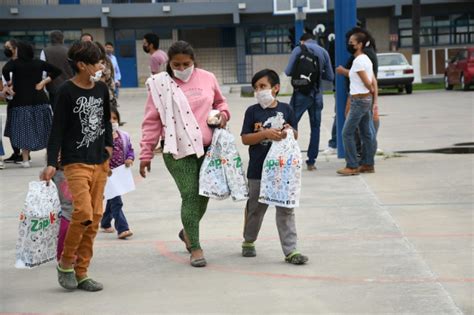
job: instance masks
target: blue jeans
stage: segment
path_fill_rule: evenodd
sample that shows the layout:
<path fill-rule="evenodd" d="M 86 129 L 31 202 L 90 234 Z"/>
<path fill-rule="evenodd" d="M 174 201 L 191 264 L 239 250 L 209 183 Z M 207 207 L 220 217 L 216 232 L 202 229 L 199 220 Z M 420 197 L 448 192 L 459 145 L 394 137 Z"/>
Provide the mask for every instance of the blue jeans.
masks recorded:
<path fill-rule="evenodd" d="M 372 103 L 372 97 L 364 98 L 351 98 L 351 107 L 344 125 L 342 132 L 343 141 L 345 152 L 346 166 L 349 168 L 359 168 L 359 163 L 357 157 L 356 139 L 355 138 L 356 129 L 359 128 L 362 145 L 362 150 L 361 165 L 374 165 L 374 160 L 375 148 L 374 141 L 375 137 L 371 111 Z"/>
<path fill-rule="evenodd" d="M 129 226 L 122 209 L 123 205 L 122 200 L 120 195 L 109 200 L 107 200 L 106 209 L 103 215 L 101 222 L 101 228 L 110 228 L 112 219 L 114 219 L 114 225 L 117 232 L 119 234 L 125 231 L 129 230 Z"/>
<path fill-rule="evenodd" d="M 318 155 L 320 138 L 321 113 L 323 108 L 323 98 L 321 93 L 313 93 L 309 95 L 306 95 L 296 91 L 294 91 L 289 105 L 293 108 L 296 118 L 297 125 L 306 110 L 308 112 L 310 123 L 311 132 L 310 137 L 310 141 L 307 154 L 308 158 L 309 159 L 305 162 L 309 165 L 314 165 Z"/>

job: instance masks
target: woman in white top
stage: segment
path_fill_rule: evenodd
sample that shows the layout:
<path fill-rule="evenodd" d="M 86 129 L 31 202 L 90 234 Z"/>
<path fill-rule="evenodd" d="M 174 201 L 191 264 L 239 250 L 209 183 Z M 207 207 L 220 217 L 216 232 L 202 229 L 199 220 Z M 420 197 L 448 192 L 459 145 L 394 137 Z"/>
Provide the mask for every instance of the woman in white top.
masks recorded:
<path fill-rule="evenodd" d="M 376 91 L 376 80 L 373 73 L 372 64 L 368 56 L 363 53 L 363 49 L 369 40 L 366 34 L 362 33 L 355 33 L 350 38 L 348 44 L 348 50 L 355 58 L 349 72 L 350 86 L 351 107 L 346 119 L 342 133 L 345 151 L 346 167 L 336 172 L 341 175 L 357 175 L 361 172 L 368 173 L 374 173 L 374 161 L 375 145 L 374 140 L 375 136 L 370 124 L 372 117 L 371 111 L 373 96 Z M 362 142 L 362 156 L 360 162 L 357 157 L 357 152 L 355 138 L 355 133 L 357 128 L 359 128 Z"/>

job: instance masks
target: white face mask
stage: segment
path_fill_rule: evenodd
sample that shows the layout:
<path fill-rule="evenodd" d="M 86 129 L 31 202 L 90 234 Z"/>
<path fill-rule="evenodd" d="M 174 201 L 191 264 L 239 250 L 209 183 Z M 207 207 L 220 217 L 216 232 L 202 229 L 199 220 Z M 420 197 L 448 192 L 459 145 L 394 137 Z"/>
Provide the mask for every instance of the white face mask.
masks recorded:
<path fill-rule="evenodd" d="M 194 69 L 194 65 L 191 65 L 191 66 L 187 68 L 182 71 L 174 69 L 173 70 L 174 77 L 175 77 L 183 81 L 184 82 L 188 82 L 192 74 Z"/>
<path fill-rule="evenodd" d="M 112 125 L 112 129 L 115 133 L 119 128 L 119 123 L 117 122 L 113 122 L 111 123 Z"/>
<path fill-rule="evenodd" d="M 97 70 L 99 71 L 96 71 L 94 75 L 90 75 L 90 81 L 92 82 L 96 82 L 100 81 L 101 77 L 102 79 L 103 71 L 101 70 Z"/>
<path fill-rule="evenodd" d="M 255 97 L 260 105 L 264 109 L 268 108 L 273 103 L 275 99 L 272 94 L 272 90 L 270 89 L 265 89 L 267 90 L 262 90 L 254 93 Z"/>

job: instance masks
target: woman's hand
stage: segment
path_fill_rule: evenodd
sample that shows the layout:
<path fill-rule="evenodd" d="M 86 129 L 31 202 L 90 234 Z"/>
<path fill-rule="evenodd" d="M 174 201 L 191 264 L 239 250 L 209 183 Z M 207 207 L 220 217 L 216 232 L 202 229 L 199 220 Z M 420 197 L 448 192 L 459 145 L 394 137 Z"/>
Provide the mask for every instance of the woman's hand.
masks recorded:
<path fill-rule="evenodd" d="M 45 85 L 44 81 L 39 82 L 37 85 L 36 83 L 35 89 L 38 91 L 40 91 L 44 89 Z"/>
<path fill-rule="evenodd" d="M 4 86 L 2 93 L 6 96 L 4 97 L 13 96 L 15 95 L 15 91 L 14 93 L 12 86 L 6 86 L 8 85 Z"/>
<path fill-rule="evenodd" d="M 41 81 L 37 84 L 36 83 L 35 89 L 38 91 L 40 91 L 44 89 L 46 85 L 52 81 L 52 80 L 48 75 L 48 77 Z"/>
<path fill-rule="evenodd" d="M 151 161 L 140 161 L 140 171 L 139 169 L 140 175 L 144 178 L 146 178 L 146 172 L 150 173 L 151 171 Z"/>
<path fill-rule="evenodd" d="M 126 159 L 124 163 L 126 167 L 129 167 L 133 165 L 133 160 L 131 159 Z"/>
<path fill-rule="evenodd" d="M 220 124 L 219 127 L 220 128 L 224 129 L 225 128 L 227 123 L 227 119 L 226 115 L 221 113 L 219 115 Z"/>
<path fill-rule="evenodd" d="M 340 75 L 343 75 L 347 77 L 349 76 L 349 70 L 344 67 L 340 65 L 336 69 L 336 73 Z"/>
<path fill-rule="evenodd" d="M 40 180 L 46 181 L 49 186 L 49 181 L 52 179 L 55 174 L 56 170 L 56 168 L 52 166 L 48 166 L 44 168 L 44 169 L 40 174 Z"/>

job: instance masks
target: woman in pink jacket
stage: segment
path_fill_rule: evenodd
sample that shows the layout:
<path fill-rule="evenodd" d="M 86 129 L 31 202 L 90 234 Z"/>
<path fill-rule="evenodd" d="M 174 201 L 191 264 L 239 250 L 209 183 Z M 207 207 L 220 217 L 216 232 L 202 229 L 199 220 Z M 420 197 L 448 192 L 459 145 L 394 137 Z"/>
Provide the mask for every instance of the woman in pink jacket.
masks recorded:
<path fill-rule="evenodd" d="M 142 125 L 142 132 L 140 160 L 140 173 L 142 177 L 146 177 L 146 171 L 150 172 L 151 162 L 154 150 L 160 139 L 165 165 L 177 184 L 182 199 L 181 210 L 181 218 L 184 229 L 180 231 L 179 238 L 185 242 L 187 250 L 191 253 L 190 264 L 195 267 L 203 267 L 207 264 L 202 251 L 199 240 L 199 223 L 207 208 L 208 198 L 199 195 L 199 171 L 204 158 L 204 152 L 211 143 L 213 130 L 207 125 L 207 118 L 210 111 L 214 109 L 219 111 L 220 127 L 224 128 L 230 116 L 226 100 L 222 95 L 216 78 L 212 73 L 196 67 L 194 51 L 189 43 L 182 41 L 178 41 L 169 48 L 167 71 L 154 75 L 147 80 L 148 94 L 145 111 L 145 115 Z"/>

